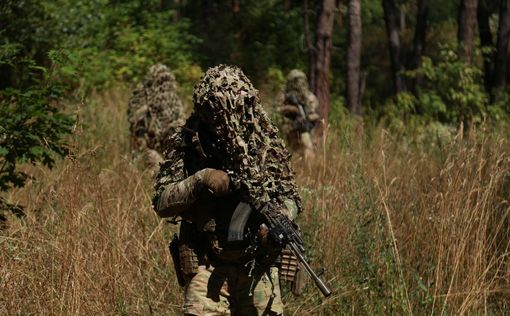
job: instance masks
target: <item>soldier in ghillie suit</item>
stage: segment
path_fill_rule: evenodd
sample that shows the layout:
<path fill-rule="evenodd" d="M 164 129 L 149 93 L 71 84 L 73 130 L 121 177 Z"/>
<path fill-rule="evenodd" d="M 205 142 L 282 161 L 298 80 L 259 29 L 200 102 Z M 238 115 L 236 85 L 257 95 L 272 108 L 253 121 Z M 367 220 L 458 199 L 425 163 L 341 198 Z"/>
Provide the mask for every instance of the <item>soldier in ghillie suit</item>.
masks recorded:
<path fill-rule="evenodd" d="M 277 210 L 292 220 L 301 211 L 301 202 L 289 163 L 289 155 L 270 120 L 260 104 L 258 92 L 238 67 L 220 65 L 207 71 L 195 89 L 193 97 L 194 111 L 182 129 L 171 138 L 171 144 L 157 178 L 153 203 L 155 211 L 162 217 L 180 218 L 180 234 L 171 242 L 170 247 L 179 283 L 186 287 L 183 313 L 189 315 L 279 315 L 283 313 L 279 282 L 282 277 L 295 277 L 297 264 L 295 258 L 268 243 L 253 244 L 255 240 L 264 239 L 266 227 L 263 223 L 262 210 Z"/>
<path fill-rule="evenodd" d="M 306 75 L 300 70 L 294 69 L 288 74 L 285 88 L 278 99 L 280 113 L 283 115 L 284 119 L 282 130 L 286 136 L 287 144 L 293 151 L 304 153 L 305 158 L 309 158 L 313 157 L 313 152 L 312 131 L 318 122 L 320 118 L 318 113 L 319 105 L 317 97 L 310 91 Z"/>
<path fill-rule="evenodd" d="M 164 146 L 163 142 L 176 131 L 177 127 L 184 123 L 183 105 L 181 100 L 177 94 L 177 85 L 174 74 L 163 64 L 157 64 L 151 67 L 142 84 L 139 84 L 133 93 L 129 101 L 128 110 L 128 117 L 130 125 L 131 139 L 131 145 L 134 150 L 141 152 L 148 167 L 153 171 L 157 171 L 161 162 L 163 162 L 163 150 Z"/>

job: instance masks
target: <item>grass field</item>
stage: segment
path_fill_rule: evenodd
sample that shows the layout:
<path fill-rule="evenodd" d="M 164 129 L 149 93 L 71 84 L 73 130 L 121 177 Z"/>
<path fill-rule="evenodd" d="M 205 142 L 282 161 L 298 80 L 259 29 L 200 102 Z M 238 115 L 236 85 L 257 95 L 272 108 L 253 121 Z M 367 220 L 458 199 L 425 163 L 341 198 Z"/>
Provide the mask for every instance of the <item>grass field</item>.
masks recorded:
<path fill-rule="evenodd" d="M 499 133 L 483 130 L 463 131 L 439 137 L 412 138 L 395 135 L 377 127 L 368 128 L 355 121 L 349 121 L 332 130 L 314 160 L 309 165 L 296 158 L 294 164 L 297 180 L 301 187 L 305 210 L 299 220 L 304 231 L 313 265 L 327 268 L 323 276 L 335 292 L 325 301 L 315 288 L 309 285 L 303 297 L 284 296 L 287 315 L 481 315 L 510 314 L 510 129 L 501 128 Z M 118 88 L 72 107 L 79 119 L 71 142 L 73 155 L 58 162 L 53 170 L 27 167 L 35 177 L 25 188 L 13 190 L 6 198 L 27 208 L 27 216 L 22 219 L 9 217 L 7 227 L 0 231 L 0 315 L 179 315 L 183 291 L 177 286 L 171 261 L 166 248 L 175 227 L 158 218 L 151 208 L 152 180 L 140 161 L 132 158 L 129 146 L 126 112 L 129 91 Z"/>

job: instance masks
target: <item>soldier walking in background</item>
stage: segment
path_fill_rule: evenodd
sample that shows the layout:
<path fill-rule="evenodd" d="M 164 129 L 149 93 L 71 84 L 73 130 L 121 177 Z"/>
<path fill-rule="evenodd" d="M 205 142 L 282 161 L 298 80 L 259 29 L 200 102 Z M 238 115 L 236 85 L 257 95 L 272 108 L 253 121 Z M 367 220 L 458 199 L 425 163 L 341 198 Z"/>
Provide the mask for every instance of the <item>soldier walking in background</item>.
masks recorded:
<path fill-rule="evenodd" d="M 145 163 L 153 172 L 157 172 L 160 163 L 163 162 L 163 150 L 164 146 L 163 142 L 176 131 L 177 127 L 182 125 L 184 122 L 183 104 L 177 93 L 178 88 L 175 77 L 168 67 L 162 64 L 156 64 L 150 68 L 148 73 L 145 77 L 143 83 L 139 84 L 133 92 L 128 104 L 128 117 L 130 125 L 131 141 L 131 145 L 134 150 L 141 152 Z"/>
<path fill-rule="evenodd" d="M 170 246 L 179 283 L 186 288 L 183 312 L 187 315 L 278 315 L 283 313 L 279 281 L 283 278 L 292 279 L 296 275 L 297 265 L 296 258 L 287 254 L 281 256 L 281 248 L 265 247 L 254 247 L 254 241 L 264 234 L 264 227 L 259 210 L 264 205 L 278 208 L 292 220 L 300 210 L 301 202 L 289 163 L 289 155 L 277 133 L 260 104 L 257 91 L 238 67 L 220 65 L 207 71 L 195 89 L 193 99 L 194 111 L 183 128 L 174 134 L 157 178 L 153 203 L 155 211 L 162 217 L 181 217 L 179 237 L 175 236 Z"/>
<path fill-rule="evenodd" d="M 300 152 L 304 155 L 305 159 L 312 158 L 314 154 L 312 136 L 312 131 L 319 120 L 320 116 L 317 112 L 319 108 L 318 100 L 316 96 L 310 91 L 306 75 L 300 70 L 294 69 L 288 73 L 285 89 L 279 97 L 279 112 L 283 115 L 284 119 L 282 130 L 286 137 L 287 144 L 293 151 Z"/>

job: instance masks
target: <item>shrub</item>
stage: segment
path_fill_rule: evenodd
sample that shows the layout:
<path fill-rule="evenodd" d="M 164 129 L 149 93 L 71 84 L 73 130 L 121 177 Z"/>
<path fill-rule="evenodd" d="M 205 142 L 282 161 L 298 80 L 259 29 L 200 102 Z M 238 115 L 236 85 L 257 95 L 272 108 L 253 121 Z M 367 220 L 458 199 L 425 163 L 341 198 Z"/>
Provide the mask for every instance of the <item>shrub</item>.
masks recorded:
<path fill-rule="evenodd" d="M 30 58 L 19 58 L 13 55 L 8 56 L 0 59 L 0 65 L 12 67 L 18 71 L 23 70 L 25 80 L 17 82 L 17 84 L 0 90 L 0 191 L 5 191 L 12 187 L 19 187 L 23 186 L 28 176 L 25 172 L 19 170 L 17 166 L 21 163 L 41 164 L 51 168 L 55 161 L 55 155 L 60 156 L 67 154 L 67 147 L 65 143 L 65 135 L 71 133 L 73 121 L 70 116 L 59 112 L 58 101 L 63 92 L 63 87 L 53 80 L 54 70 L 39 66 Z"/>

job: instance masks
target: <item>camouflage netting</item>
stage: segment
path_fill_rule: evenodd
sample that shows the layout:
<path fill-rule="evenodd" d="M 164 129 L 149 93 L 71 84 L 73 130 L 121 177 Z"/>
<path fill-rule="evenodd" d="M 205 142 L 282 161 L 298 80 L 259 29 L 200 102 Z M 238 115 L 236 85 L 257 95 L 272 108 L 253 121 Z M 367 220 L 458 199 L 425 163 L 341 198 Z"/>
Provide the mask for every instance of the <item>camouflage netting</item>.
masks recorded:
<path fill-rule="evenodd" d="M 296 203 L 299 212 L 301 208 L 301 202 L 290 164 L 290 156 L 278 134 L 277 130 L 271 123 L 258 98 L 258 92 L 239 68 L 231 66 L 221 65 L 207 71 L 195 89 L 193 99 L 195 113 L 199 116 L 202 121 L 206 122 L 218 139 L 218 147 L 222 158 L 223 170 L 228 172 L 234 185 L 246 189 L 250 203 L 257 209 L 267 204 L 276 209 L 283 207 L 284 199 L 293 199 Z"/>
<path fill-rule="evenodd" d="M 128 116 L 130 124 L 130 131 L 133 138 L 133 146 L 142 151 L 145 147 L 156 151 L 162 154 L 164 146 L 163 142 L 171 135 L 183 124 L 183 104 L 177 93 L 178 88 L 175 77 L 169 69 L 164 64 L 157 64 L 151 67 L 142 84 L 139 84 L 133 93 L 129 101 L 128 112 Z"/>

